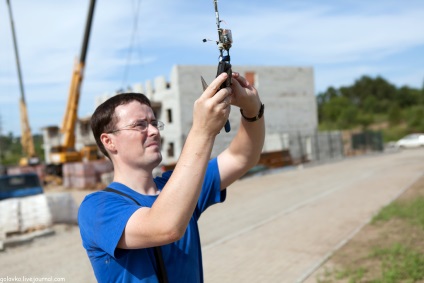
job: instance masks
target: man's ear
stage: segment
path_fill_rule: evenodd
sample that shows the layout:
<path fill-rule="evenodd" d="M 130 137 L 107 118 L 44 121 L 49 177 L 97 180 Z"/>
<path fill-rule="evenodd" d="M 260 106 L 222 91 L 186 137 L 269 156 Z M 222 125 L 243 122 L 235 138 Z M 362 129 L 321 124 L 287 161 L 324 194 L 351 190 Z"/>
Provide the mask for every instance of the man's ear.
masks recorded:
<path fill-rule="evenodd" d="M 110 136 L 110 134 L 104 133 L 102 133 L 100 137 L 100 139 L 104 146 L 106 150 L 111 151 L 115 151 L 115 146 L 113 140 Z"/>

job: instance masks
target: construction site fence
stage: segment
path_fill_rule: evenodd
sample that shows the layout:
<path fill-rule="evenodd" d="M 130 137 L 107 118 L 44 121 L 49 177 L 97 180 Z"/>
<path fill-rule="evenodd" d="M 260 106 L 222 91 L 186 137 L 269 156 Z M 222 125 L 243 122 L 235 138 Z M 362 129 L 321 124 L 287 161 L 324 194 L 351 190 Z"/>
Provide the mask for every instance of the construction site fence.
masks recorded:
<path fill-rule="evenodd" d="M 306 134 L 298 132 L 289 136 L 289 151 L 293 161 L 293 163 L 303 163 L 307 162 L 332 160 L 333 159 L 340 159 L 344 157 L 344 149 L 342 135 L 341 131 L 329 131 L 327 132 L 317 132 Z"/>
<path fill-rule="evenodd" d="M 265 147 L 260 160 L 259 164 L 272 168 L 311 162 L 324 162 L 334 160 L 341 159 L 347 156 L 359 155 L 374 151 L 382 151 L 384 147 L 381 132 L 365 131 L 317 131 L 310 133 L 301 133 L 301 132 L 278 134 L 277 138 L 274 134 L 274 139 L 280 141 L 280 149 L 269 150 Z"/>

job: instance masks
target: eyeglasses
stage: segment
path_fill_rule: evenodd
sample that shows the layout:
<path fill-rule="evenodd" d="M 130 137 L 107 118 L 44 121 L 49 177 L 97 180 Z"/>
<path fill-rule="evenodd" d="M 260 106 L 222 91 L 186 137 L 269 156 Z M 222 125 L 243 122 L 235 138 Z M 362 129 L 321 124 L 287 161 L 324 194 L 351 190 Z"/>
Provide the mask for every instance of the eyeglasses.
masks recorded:
<path fill-rule="evenodd" d="M 164 123 L 160 121 L 156 121 L 156 120 L 149 122 L 145 120 L 139 120 L 129 125 L 124 126 L 124 127 L 107 132 L 108 133 L 114 133 L 123 130 L 136 130 L 141 132 L 145 132 L 150 124 L 151 125 L 160 131 L 164 129 Z"/>

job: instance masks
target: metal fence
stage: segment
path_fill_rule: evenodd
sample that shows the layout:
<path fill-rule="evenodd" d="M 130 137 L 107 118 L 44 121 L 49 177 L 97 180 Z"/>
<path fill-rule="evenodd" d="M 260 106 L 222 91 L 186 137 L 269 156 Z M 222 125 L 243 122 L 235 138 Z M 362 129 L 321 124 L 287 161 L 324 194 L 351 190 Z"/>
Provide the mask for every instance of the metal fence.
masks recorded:
<path fill-rule="evenodd" d="M 381 132 L 363 131 L 365 132 L 333 131 L 328 131 L 322 132 L 316 131 L 311 133 L 303 133 L 299 132 L 279 134 L 274 134 L 268 137 L 268 143 L 266 140 L 264 151 L 268 155 L 272 154 L 272 160 L 280 159 L 280 165 L 284 160 L 284 164 L 287 164 L 287 155 L 289 156 L 290 164 L 298 164 L 308 162 L 323 162 L 337 159 L 341 159 L 347 156 L 364 154 L 371 151 L 383 151 L 383 141 Z"/>
<path fill-rule="evenodd" d="M 383 136 L 381 132 L 369 131 L 363 131 L 365 132 L 356 133 L 352 134 L 351 141 L 352 139 L 352 150 L 378 151 L 382 151 L 384 149 Z"/>
<path fill-rule="evenodd" d="M 342 136 L 341 132 L 337 131 L 329 131 L 327 132 L 316 132 L 309 134 L 296 133 L 289 136 L 289 150 L 294 163 L 300 163 L 312 161 L 323 161 L 333 159 L 339 159 L 344 157 L 344 150 Z"/>

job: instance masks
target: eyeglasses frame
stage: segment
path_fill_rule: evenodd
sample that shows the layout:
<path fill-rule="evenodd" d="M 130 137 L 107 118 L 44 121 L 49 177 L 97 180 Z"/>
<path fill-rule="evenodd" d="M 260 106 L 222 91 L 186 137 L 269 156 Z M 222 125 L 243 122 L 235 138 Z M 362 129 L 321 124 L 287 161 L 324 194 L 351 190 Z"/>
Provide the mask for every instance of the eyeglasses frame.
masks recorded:
<path fill-rule="evenodd" d="M 126 130 L 134 130 L 142 132 L 146 132 L 148 128 L 149 125 L 151 125 L 160 131 L 162 131 L 163 130 L 165 125 L 162 121 L 156 120 L 151 121 L 149 122 L 146 120 L 139 120 L 132 123 L 117 129 L 107 132 L 107 134 L 111 134 L 115 133 L 119 131 Z M 138 126 L 142 125 L 139 123 L 145 123 L 145 127 L 143 130 L 137 129 L 137 125 Z M 152 124 L 152 122 L 156 122 L 157 124 L 156 126 Z"/>

